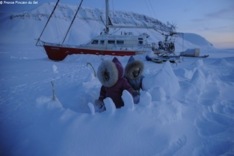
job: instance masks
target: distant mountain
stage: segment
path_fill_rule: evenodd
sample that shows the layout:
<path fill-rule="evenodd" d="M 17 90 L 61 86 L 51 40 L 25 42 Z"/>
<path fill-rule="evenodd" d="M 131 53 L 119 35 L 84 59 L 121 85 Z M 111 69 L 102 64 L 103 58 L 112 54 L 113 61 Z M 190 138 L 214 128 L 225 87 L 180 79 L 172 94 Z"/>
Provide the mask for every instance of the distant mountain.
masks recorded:
<path fill-rule="evenodd" d="M 190 42 L 200 46 L 207 46 L 207 44 L 211 46 L 214 46 L 212 44 L 208 42 L 205 38 L 197 34 L 191 33 L 184 33 L 184 39 Z"/>
<path fill-rule="evenodd" d="M 27 44 L 34 44 L 39 36 L 55 4 L 53 3 L 44 3 L 44 4 L 35 9 L 31 11 L 18 13 L 6 14 L 0 14 L 0 23 L 1 21 L 0 30 L 1 35 L 0 42 L 2 44 L 12 43 Z M 93 37 L 99 34 L 104 28 L 104 23 L 105 15 L 103 11 L 99 9 L 81 8 L 68 36 L 66 42 L 68 44 L 82 44 L 87 42 Z M 171 30 L 171 25 L 165 24 L 154 18 L 139 14 L 135 13 L 125 12 L 119 11 L 115 11 L 110 13 L 111 22 L 115 25 L 142 26 L 146 26 L 150 27 L 154 26 L 158 31 L 153 30 L 149 29 L 115 29 L 110 33 L 120 33 L 123 31 L 130 31 L 134 33 L 140 33 L 145 32 L 151 36 L 150 41 L 156 43 L 164 38 L 159 32 L 167 32 Z M 44 41 L 56 43 L 61 43 L 72 19 L 77 7 L 65 4 L 59 4 L 44 33 L 41 39 Z M 183 34 L 185 35 L 181 35 L 176 38 L 176 44 L 177 48 L 181 49 L 182 45 L 182 39 L 184 48 L 189 47 L 212 47 L 212 44 L 210 43 L 204 38 L 196 34 L 188 33 Z"/>
<path fill-rule="evenodd" d="M 120 11 L 116 11 L 114 12 L 110 12 L 110 17 L 112 21 L 113 24 L 118 25 L 126 25 L 137 26 L 135 25 L 142 26 L 154 26 L 158 28 L 158 30 L 165 31 L 170 31 L 171 29 L 169 26 L 163 23 L 156 19 L 139 14 L 133 13 L 129 13 Z M 41 20 L 44 18 L 48 18 L 55 4 L 53 3 L 44 3 L 44 4 L 40 6 L 34 10 L 30 12 L 26 12 L 13 15 L 10 16 L 11 19 L 17 18 L 26 19 L 24 18 L 29 18 L 37 20 Z M 105 20 L 105 15 L 103 11 L 99 9 L 95 9 L 81 8 L 77 17 L 78 19 L 89 20 L 99 21 L 103 22 L 104 18 Z M 73 17 L 77 8 L 75 7 L 77 6 L 72 6 L 64 4 L 59 4 L 55 12 L 54 17 L 58 19 L 61 19 L 70 21 Z"/>

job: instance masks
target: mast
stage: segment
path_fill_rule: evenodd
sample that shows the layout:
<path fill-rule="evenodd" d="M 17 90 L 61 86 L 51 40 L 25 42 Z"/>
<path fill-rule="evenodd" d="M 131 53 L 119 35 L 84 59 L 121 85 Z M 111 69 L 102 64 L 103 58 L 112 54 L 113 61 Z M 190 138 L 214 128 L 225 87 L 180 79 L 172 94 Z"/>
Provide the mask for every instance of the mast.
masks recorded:
<path fill-rule="evenodd" d="M 105 30 L 105 33 L 108 34 L 109 32 L 109 27 L 110 23 L 109 18 L 109 0 L 105 0 L 106 6 L 106 12 L 105 10 L 106 16 L 105 14 L 106 18 L 106 23 L 105 28 L 106 26 Z"/>
<path fill-rule="evenodd" d="M 166 30 L 159 28 L 155 26 L 142 26 L 144 25 L 140 26 L 142 25 L 135 26 L 119 25 L 113 25 L 110 19 L 109 12 L 110 14 L 109 7 L 109 0 L 105 0 L 105 8 L 106 6 L 105 11 L 106 20 L 105 23 L 105 28 L 104 32 L 107 34 L 109 33 L 109 29 L 112 28 L 137 28 L 141 29 L 144 28 L 148 29 L 152 29 L 162 34 L 163 34 L 163 31 L 168 31 L 166 32 L 170 33 L 174 31 L 171 29 Z"/>

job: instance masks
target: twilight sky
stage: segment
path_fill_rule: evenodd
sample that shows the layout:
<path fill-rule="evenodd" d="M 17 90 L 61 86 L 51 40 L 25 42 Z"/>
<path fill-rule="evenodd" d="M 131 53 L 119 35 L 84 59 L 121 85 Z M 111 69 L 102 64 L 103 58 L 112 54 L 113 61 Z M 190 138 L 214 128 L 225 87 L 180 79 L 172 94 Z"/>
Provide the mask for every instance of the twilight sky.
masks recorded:
<path fill-rule="evenodd" d="M 177 31 L 182 32 L 188 32 L 200 34 L 212 43 L 218 48 L 234 48 L 234 0 L 110 0 L 110 9 L 114 11 L 120 10 L 121 11 L 127 11 L 139 13 L 147 15 L 155 18 L 163 22 L 169 22 L 175 24 L 177 27 Z M 1 4 L 1 0 L 0 1 L 0 12 L 3 11 L 11 12 L 12 11 L 19 11 L 32 9 L 46 2 L 55 2 L 58 0 L 17 0 L 20 1 L 31 1 L 37 2 L 33 5 L 14 4 L 13 5 L 7 4 Z M 91 8 L 99 8 L 104 9 L 104 0 L 84 0 L 83 6 Z M 61 3 L 65 3 L 77 5 L 79 4 L 80 0 L 60 0 Z M 4 0 L 7 2 L 16 2 L 13 0 Z"/>

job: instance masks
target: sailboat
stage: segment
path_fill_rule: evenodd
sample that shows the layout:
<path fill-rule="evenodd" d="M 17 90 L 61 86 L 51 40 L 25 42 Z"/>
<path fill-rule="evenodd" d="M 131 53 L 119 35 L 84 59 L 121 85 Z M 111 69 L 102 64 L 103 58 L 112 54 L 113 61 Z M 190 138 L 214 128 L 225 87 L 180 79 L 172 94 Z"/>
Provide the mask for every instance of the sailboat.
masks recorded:
<path fill-rule="evenodd" d="M 44 42 L 39 39 L 42 35 L 55 9 L 59 2 L 59 0 L 58 0 L 40 36 L 37 43 L 37 45 L 39 41 L 43 46 L 49 59 L 56 61 L 60 61 L 65 59 L 67 55 L 76 54 L 84 54 L 103 55 L 126 56 L 128 56 L 140 54 L 144 53 L 150 49 L 151 49 L 150 45 L 147 43 L 147 39 L 149 35 L 145 33 L 138 35 L 133 35 L 133 33 L 122 33 L 119 35 L 114 35 L 109 33 L 110 28 L 115 28 L 115 26 L 113 26 L 109 17 L 109 0 L 105 0 L 106 6 L 106 12 L 105 10 L 106 16 L 105 27 L 104 31 L 100 33 L 101 34 L 95 37 L 89 42 L 87 44 L 75 46 L 73 45 L 68 45 L 52 43 Z M 74 20 L 82 4 L 83 0 L 81 0 L 80 5 L 79 5 L 72 21 L 69 28 L 63 41 L 64 42 Z"/>

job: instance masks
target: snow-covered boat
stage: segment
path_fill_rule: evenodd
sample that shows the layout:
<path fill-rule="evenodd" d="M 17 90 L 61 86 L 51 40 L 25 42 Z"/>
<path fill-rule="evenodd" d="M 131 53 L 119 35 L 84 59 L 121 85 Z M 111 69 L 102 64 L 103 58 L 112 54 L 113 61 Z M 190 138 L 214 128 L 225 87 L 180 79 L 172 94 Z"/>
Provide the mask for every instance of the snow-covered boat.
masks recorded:
<path fill-rule="evenodd" d="M 106 34 L 102 34 L 93 39 L 88 43 L 84 45 L 75 46 L 58 44 L 49 43 L 43 42 L 43 46 L 47 54 L 49 59 L 59 61 L 59 60 L 63 60 L 67 55 L 76 54 L 85 54 L 104 55 L 127 56 L 133 55 L 140 54 L 144 53 L 148 47 L 150 46 L 146 44 L 147 35 L 145 34 L 144 34 L 137 36 L 130 34 L 118 35 L 114 35 L 116 36 Z"/>
<path fill-rule="evenodd" d="M 101 34 L 94 38 L 88 43 L 83 45 L 74 46 L 72 45 L 57 44 L 40 41 L 40 36 L 38 40 L 39 43 L 39 40 L 42 44 L 47 54 L 48 58 L 52 60 L 59 61 L 63 60 L 67 55 L 76 54 L 85 54 L 104 55 L 127 56 L 139 54 L 141 54 L 147 51 L 146 49 L 150 49 L 151 47 L 147 42 L 148 35 L 144 33 L 139 35 L 134 35 L 131 33 L 122 33 L 118 35 L 109 34 L 109 29 L 114 27 L 111 23 L 109 16 L 109 0 L 105 0 L 106 2 L 106 18 L 105 27 L 104 31 L 100 33 Z M 76 12 L 69 28 L 67 32 L 68 33 L 71 26 L 78 12 L 83 1 L 84 0 L 82 0 Z M 47 25 L 59 1 L 58 0 L 48 20 L 46 25 Z M 42 35 L 43 32 L 46 26 L 45 26 L 41 34 Z M 67 33 L 63 41 L 66 39 Z"/>

